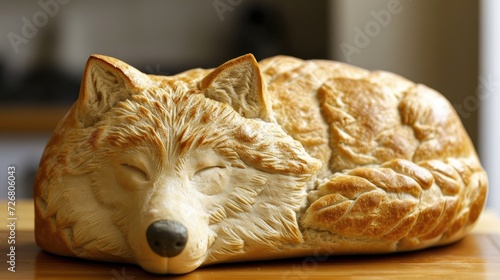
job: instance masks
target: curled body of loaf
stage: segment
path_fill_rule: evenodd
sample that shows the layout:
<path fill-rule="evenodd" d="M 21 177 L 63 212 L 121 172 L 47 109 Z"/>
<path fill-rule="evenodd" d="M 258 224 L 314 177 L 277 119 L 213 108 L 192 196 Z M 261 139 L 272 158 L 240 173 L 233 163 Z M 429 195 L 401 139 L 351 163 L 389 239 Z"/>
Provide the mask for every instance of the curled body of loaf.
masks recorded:
<path fill-rule="evenodd" d="M 147 75 L 114 58 L 95 55 L 90 58 L 84 73 L 79 99 L 59 124 L 42 157 L 35 184 L 36 238 L 39 247 L 57 254 L 98 260 L 136 263 L 153 273 L 185 273 L 204 265 L 223 262 L 329 254 L 382 253 L 412 250 L 451 243 L 467 234 L 483 209 L 487 193 L 487 178 L 469 138 L 454 110 L 447 100 L 432 89 L 387 72 L 372 72 L 337 62 L 321 60 L 307 61 L 280 55 L 258 62 L 250 54 L 229 61 L 215 69 L 195 69 L 173 76 Z"/>

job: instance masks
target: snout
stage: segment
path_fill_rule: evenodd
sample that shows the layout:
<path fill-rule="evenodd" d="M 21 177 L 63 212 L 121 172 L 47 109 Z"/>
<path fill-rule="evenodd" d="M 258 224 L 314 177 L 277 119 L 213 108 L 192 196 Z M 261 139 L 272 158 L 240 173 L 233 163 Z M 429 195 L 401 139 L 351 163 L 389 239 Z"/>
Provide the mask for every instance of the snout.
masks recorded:
<path fill-rule="evenodd" d="M 147 229 L 146 234 L 147 241 L 152 251 L 162 257 L 167 257 L 171 258 L 176 256 L 180 254 L 184 249 L 187 243 L 188 239 L 188 231 L 186 227 L 181 223 L 177 221 L 167 220 L 160 220 L 152 223 Z"/>
<path fill-rule="evenodd" d="M 155 188 L 155 192 L 148 195 L 149 200 L 141 203 L 141 208 L 130 215 L 131 223 L 128 229 L 127 240 L 134 262 L 149 272 L 160 274 L 180 274 L 192 271 L 204 263 L 209 247 L 209 239 L 211 232 L 209 225 L 209 217 L 203 208 L 192 205 L 193 196 L 187 197 L 185 193 L 175 191 L 179 189 L 186 189 L 183 184 L 168 179 L 163 188 L 160 184 Z"/>

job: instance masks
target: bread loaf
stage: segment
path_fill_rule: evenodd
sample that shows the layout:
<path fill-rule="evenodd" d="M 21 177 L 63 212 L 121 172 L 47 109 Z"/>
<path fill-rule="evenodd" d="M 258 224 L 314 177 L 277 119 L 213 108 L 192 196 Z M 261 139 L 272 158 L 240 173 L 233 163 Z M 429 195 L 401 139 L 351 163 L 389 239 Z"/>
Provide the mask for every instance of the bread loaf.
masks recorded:
<path fill-rule="evenodd" d="M 135 263 L 154 273 L 185 273 L 204 265 L 225 262 L 332 254 L 384 253 L 414 250 L 451 243 L 465 236 L 477 220 L 484 206 L 487 193 L 487 177 L 479 161 L 471 141 L 454 109 L 445 98 L 432 89 L 387 72 L 373 72 L 337 62 L 322 60 L 303 60 L 283 55 L 258 62 L 250 54 L 229 61 L 214 69 L 195 69 L 173 76 L 147 75 L 114 58 L 98 55 L 91 56 L 86 67 L 78 100 L 57 127 L 43 154 L 35 181 L 35 232 L 37 244 L 43 249 L 56 254 L 96 260 Z"/>

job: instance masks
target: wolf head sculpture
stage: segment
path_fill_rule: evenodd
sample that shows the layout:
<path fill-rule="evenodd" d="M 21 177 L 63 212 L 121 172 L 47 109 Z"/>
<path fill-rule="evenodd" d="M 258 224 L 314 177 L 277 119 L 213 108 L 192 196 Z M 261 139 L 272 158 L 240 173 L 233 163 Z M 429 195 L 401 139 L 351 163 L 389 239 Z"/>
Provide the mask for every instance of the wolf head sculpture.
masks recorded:
<path fill-rule="evenodd" d="M 329 253 L 369 253 L 416 249 L 455 241 L 466 233 L 481 212 L 486 194 L 486 178 L 466 133 L 449 104 L 429 89 L 418 89 L 410 82 L 391 74 L 371 74 L 366 71 L 334 62 L 305 62 L 294 58 L 276 57 L 258 64 L 251 54 L 232 60 L 213 70 L 194 69 L 171 77 L 147 75 L 114 58 L 93 54 L 87 63 L 78 100 L 57 127 L 42 157 L 35 185 L 36 241 L 41 248 L 60 255 L 99 260 L 135 263 L 153 273 L 186 273 L 202 265 L 220 262 L 308 255 L 319 248 Z M 361 88 L 360 81 L 370 81 L 376 93 L 363 109 L 357 109 L 341 99 L 350 92 L 345 87 Z M 439 116 L 423 105 L 404 107 L 412 90 L 438 100 Z M 424 149 L 418 148 L 433 140 L 451 145 L 445 149 L 435 143 Z M 389 121 L 400 122 L 390 133 L 384 128 Z M 450 129 L 455 138 L 447 141 L 443 136 Z M 356 128 L 356 118 L 365 130 Z M 383 86 L 396 84 L 388 92 Z"/>

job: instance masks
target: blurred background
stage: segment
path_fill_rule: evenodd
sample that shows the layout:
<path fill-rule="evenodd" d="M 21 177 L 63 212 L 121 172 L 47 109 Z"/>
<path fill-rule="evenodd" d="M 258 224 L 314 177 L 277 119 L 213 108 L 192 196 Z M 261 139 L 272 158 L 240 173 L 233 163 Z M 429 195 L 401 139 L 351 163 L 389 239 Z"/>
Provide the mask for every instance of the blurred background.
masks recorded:
<path fill-rule="evenodd" d="M 443 93 L 456 108 L 489 173 L 491 188 L 488 205 L 500 212 L 500 178 L 497 172 L 500 162 L 500 123 L 499 97 L 500 87 L 500 59 L 497 51 L 500 47 L 500 1 L 490 0 L 457 1 L 449 0 L 317 0 L 313 1 L 283 0 L 268 1 L 258 0 L 149 0 L 143 1 L 121 0 L 1 0 L 0 8 L 0 183 L 6 186 L 7 166 L 15 165 L 17 169 L 18 198 L 31 197 L 34 174 L 44 147 L 57 122 L 65 113 L 78 96 L 79 84 L 87 58 L 94 52 L 116 57 L 147 73 L 162 75 L 171 75 L 194 67 L 211 68 L 239 55 L 252 52 L 259 60 L 273 55 L 284 54 L 306 59 L 333 59 L 373 70 L 381 69 L 394 72 L 417 82 L 425 84 Z M 6 198 L 6 191 L 1 191 L 0 198 Z"/>

